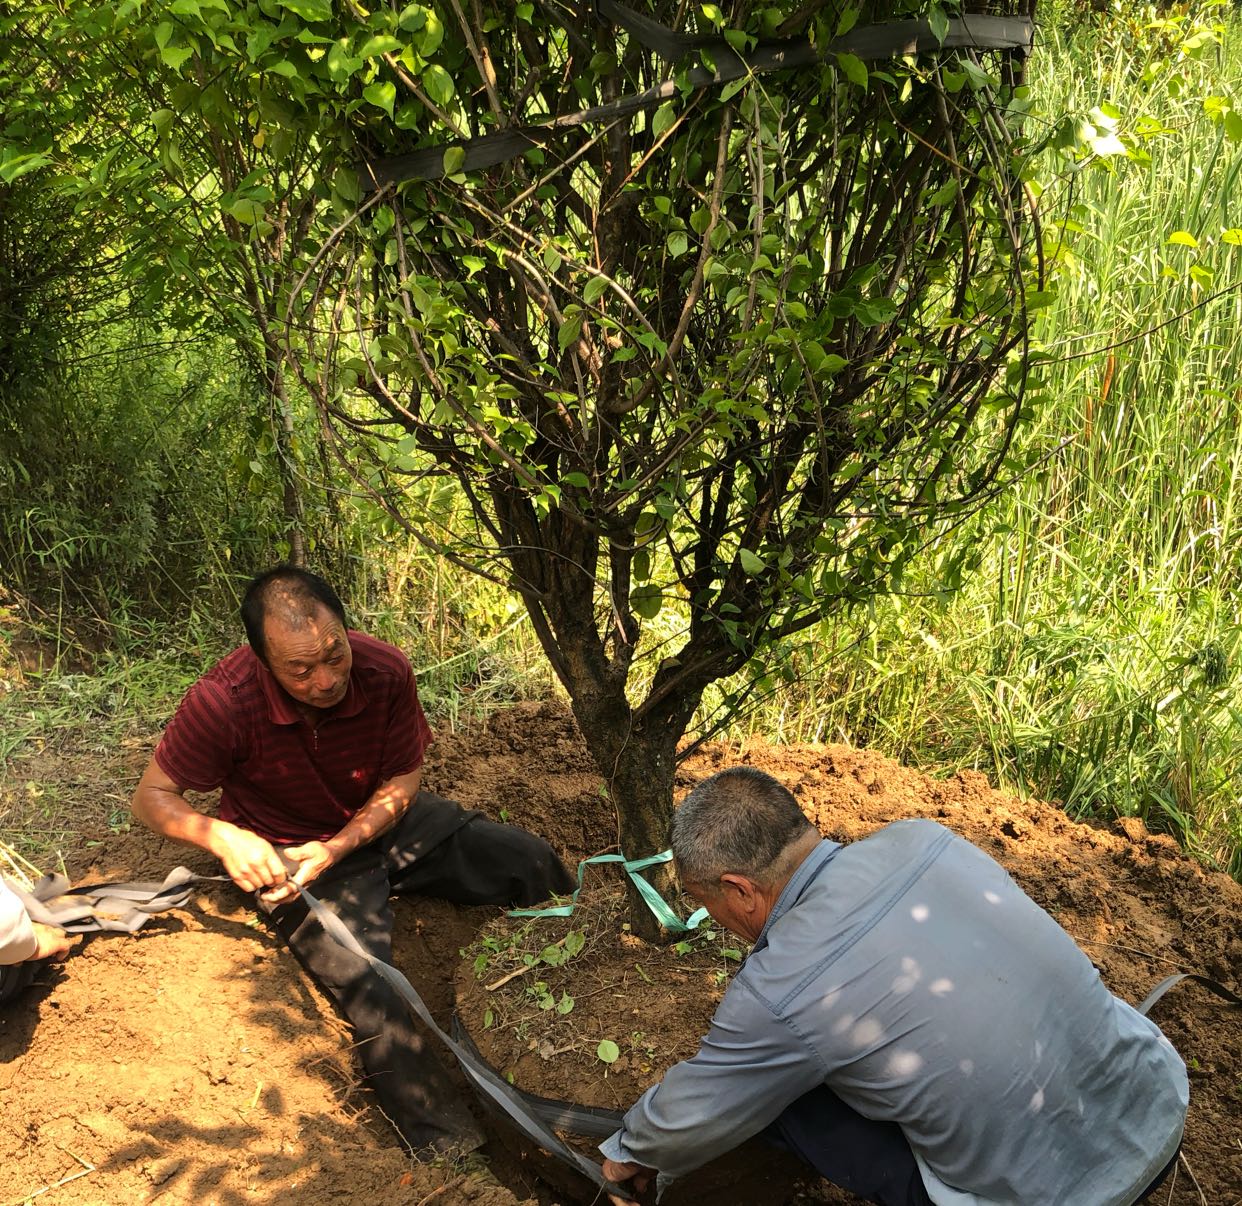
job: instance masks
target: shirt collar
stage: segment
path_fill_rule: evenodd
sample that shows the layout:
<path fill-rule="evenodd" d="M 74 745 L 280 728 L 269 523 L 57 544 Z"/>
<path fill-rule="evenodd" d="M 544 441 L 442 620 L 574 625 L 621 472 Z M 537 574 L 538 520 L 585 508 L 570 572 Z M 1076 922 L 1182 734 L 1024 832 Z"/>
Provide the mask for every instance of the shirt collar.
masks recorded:
<path fill-rule="evenodd" d="M 255 662 L 259 685 L 266 701 L 270 720 L 275 724 L 286 725 L 299 724 L 302 719 L 291 698 L 279 684 L 266 665 L 255 655 Z M 324 719 L 353 717 L 360 713 L 367 704 L 367 696 L 358 676 L 358 667 L 356 659 L 351 668 L 349 683 L 345 696 L 340 703 L 324 713 Z"/>
<path fill-rule="evenodd" d="M 792 908 L 829 862 L 841 848 L 841 844 L 822 838 L 796 869 L 776 901 L 755 943 L 755 950 L 766 943 L 768 933 L 773 924 Z"/>

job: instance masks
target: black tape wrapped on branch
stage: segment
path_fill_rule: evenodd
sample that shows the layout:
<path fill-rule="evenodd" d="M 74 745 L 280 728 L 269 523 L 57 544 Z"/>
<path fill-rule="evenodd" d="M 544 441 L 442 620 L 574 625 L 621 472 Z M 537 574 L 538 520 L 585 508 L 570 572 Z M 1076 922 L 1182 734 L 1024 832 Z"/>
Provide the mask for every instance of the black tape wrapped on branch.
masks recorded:
<path fill-rule="evenodd" d="M 364 192 L 369 193 L 406 181 L 439 179 L 445 175 L 445 151 L 460 149 L 464 156 L 456 170 L 466 172 L 489 168 L 517 157 L 534 148 L 546 148 L 563 135 L 585 125 L 609 122 L 654 108 L 684 91 L 716 87 L 748 76 L 817 65 L 839 54 L 850 54 L 865 62 L 958 49 L 969 49 L 1029 54 L 1033 41 L 1033 23 L 1026 17 L 977 14 L 950 19 L 942 39 L 923 18 L 859 26 L 818 48 L 804 37 L 761 43 L 744 56 L 719 36 L 681 34 L 612 0 L 594 0 L 596 16 L 621 27 L 642 45 L 671 63 L 697 52 L 708 55 L 714 67 L 698 66 L 643 91 L 550 120 L 547 124 L 514 126 L 492 133 L 369 162 L 360 172 Z"/>

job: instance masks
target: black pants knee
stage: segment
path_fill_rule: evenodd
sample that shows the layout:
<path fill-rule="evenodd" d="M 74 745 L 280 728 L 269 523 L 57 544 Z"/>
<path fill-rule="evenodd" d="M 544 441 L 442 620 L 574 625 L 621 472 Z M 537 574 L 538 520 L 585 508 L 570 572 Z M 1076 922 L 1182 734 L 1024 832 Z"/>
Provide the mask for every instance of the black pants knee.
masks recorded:
<path fill-rule="evenodd" d="M 465 904 L 531 904 L 572 889 L 572 878 L 545 841 L 516 827 L 495 824 L 431 793 L 420 793 L 399 825 L 327 870 L 310 887 L 344 922 L 372 955 L 391 963 L 393 915 L 389 899 L 394 892 L 430 895 Z M 475 1124 L 440 1060 L 435 1038 L 425 1035 L 398 994 L 363 961 L 330 938 L 299 899 L 273 910 L 269 919 L 302 964 L 352 1024 L 367 1086 L 375 1091 L 381 1107 L 412 1149 L 481 1140 Z"/>
<path fill-rule="evenodd" d="M 820 1086 L 794 1101 L 762 1134 L 767 1141 L 792 1152 L 833 1183 L 878 1206 L 932 1206 L 912 1152 L 900 1128 L 896 1124 L 868 1119 L 854 1111 L 825 1086 Z"/>
<path fill-rule="evenodd" d="M 34 977 L 46 964 L 46 960 L 24 961 L 18 964 L 0 966 L 0 1003 L 5 1003 L 13 999 L 32 983 Z"/>

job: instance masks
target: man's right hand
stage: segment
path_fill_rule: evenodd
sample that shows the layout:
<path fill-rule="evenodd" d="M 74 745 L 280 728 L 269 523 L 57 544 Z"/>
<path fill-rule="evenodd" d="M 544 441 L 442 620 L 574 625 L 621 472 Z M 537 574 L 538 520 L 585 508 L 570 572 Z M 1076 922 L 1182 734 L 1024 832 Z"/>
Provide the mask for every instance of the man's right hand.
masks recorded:
<path fill-rule="evenodd" d="M 287 878 L 284 864 L 274 847 L 265 839 L 254 833 L 225 822 L 219 822 L 212 832 L 210 849 L 222 863 L 226 872 L 237 886 L 247 892 L 254 892 L 284 884 Z"/>
<path fill-rule="evenodd" d="M 31 960 L 64 959 L 78 940 L 78 936 L 69 934 L 58 927 L 32 921 L 31 925 L 37 942 L 36 952 L 30 957 Z"/>

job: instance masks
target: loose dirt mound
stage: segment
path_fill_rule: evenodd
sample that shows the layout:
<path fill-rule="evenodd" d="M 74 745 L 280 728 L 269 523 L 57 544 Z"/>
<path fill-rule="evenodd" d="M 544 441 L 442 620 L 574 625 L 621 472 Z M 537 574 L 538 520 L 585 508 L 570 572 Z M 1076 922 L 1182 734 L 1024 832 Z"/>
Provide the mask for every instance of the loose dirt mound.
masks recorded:
<path fill-rule="evenodd" d="M 490 1169 L 411 1166 L 352 1077 L 347 1030 L 255 921 L 245 902 L 225 886 L 204 890 L 194 908 L 163 919 L 147 935 L 95 938 L 53 978 L 0 1017 L 0 1203 L 15 1202 L 75 1174 L 42 1199 L 51 1205 L 106 1203 L 390 1202 L 511 1206 L 519 1200 L 562 1201 L 499 1145 L 489 1146 Z M 722 766 L 748 761 L 788 783 L 826 834 L 850 841 L 899 816 L 930 816 L 957 830 L 997 857 L 1085 948 L 1116 992 L 1133 1001 L 1174 968 L 1200 970 L 1236 985 L 1242 968 L 1242 888 L 1182 857 L 1172 842 L 1130 822 L 1114 831 L 1075 825 L 1054 809 L 994 793 L 980 774 L 935 781 L 872 754 L 833 747 L 773 748 L 755 745 L 701 752 L 682 769 L 682 790 Z M 616 841 L 591 761 L 561 708 L 521 706 L 498 716 L 484 733 L 441 739 L 428 769 L 428 787 L 548 835 L 570 862 Z M 1180 987 L 1161 1003 L 1155 1016 L 1191 1066 L 1193 1100 L 1185 1150 L 1203 1197 L 1182 1170 L 1170 1200 L 1177 1206 L 1236 1206 L 1242 1194 L 1242 1018 L 1197 989 Z M 443 1022 L 451 1008 L 458 953 L 497 912 L 418 900 L 399 904 L 395 956 Z M 209 869 L 187 850 L 137 833 L 107 837 L 69 859 L 78 878 L 148 877 L 181 862 Z M 669 990 L 645 982 L 626 949 L 625 1009 L 603 1019 L 625 1036 L 650 1029 Z M 608 1098 L 622 1104 L 668 1055 L 648 1056 L 646 1038 L 626 1051 L 626 1065 L 609 1077 Z M 525 1086 L 558 1095 L 581 1072 L 555 1058 L 530 1060 Z M 68 796 L 92 781 L 92 769 L 62 756 L 55 766 Z M 686 1020 L 684 984 L 676 989 L 684 1043 L 692 1047 L 702 1019 Z M 800 1200 L 846 1201 L 821 1188 Z M 580 992 L 573 1016 L 585 1019 L 589 989 Z M 630 1024 L 635 1004 L 642 1009 L 642 1026 Z"/>

